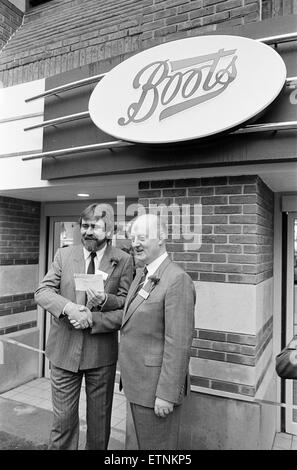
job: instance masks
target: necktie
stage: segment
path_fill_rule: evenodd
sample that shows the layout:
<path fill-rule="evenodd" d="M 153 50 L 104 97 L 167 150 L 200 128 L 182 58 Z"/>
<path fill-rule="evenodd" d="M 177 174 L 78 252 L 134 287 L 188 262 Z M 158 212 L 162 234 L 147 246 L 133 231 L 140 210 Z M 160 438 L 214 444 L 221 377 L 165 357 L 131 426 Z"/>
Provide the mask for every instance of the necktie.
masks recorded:
<path fill-rule="evenodd" d="M 147 275 L 148 271 L 146 267 L 145 266 L 143 272 L 139 281 L 139 283 L 136 290 L 134 294 L 130 300 L 129 304 L 135 299 L 138 293 L 143 286 Z"/>
<path fill-rule="evenodd" d="M 95 266 L 94 259 L 96 255 L 96 252 L 91 252 L 90 255 L 91 258 L 88 266 L 87 273 L 88 274 L 95 274 Z M 87 303 L 87 293 L 85 296 L 85 306 Z"/>
<path fill-rule="evenodd" d="M 88 266 L 87 273 L 88 274 L 94 274 L 95 272 L 95 266 L 94 259 L 96 256 L 96 252 L 91 252 L 90 255 L 91 258 Z"/>

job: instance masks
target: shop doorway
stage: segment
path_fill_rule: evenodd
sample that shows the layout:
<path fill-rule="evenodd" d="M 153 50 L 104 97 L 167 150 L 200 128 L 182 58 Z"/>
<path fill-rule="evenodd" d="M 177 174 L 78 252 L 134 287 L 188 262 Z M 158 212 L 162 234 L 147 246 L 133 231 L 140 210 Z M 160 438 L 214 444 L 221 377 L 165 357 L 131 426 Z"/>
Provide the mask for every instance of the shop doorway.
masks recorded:
<path fill-rule="evenodd" d="M 49 268 L 54 258 L 57 249 L 75 244 L 80 244 L 80 230 L 78 221 L 78 217 L 68 216 L 63 217 L 50 217 L 49 230 L 49 243 L 47 260 L 47 264 L 48 268 Z M 51 313 L 46 312 L 45 339 L 47 341 L 48 336 L 52 319 Z M 46 357 L 45 362 L 45 367 L 44 371 L 45 377 L 49 378 L 50 374 L 50 365 L 48 360 Z"/>
<path fill-rule="evenodd" d="M 286 307 L 286 342 L 288 343 L 297 333 L 297 212 L 291 212 L 288 216 L 288 226 L 287 249 L 287 289 L 286 296 L 287 300 Z M 288 433 L 297 435 L 297 408 L 295 409 L 290 408 L 290 404 L 297 407 L 297 380 L 285 380 L 285 392 L 286 404 L 288 405 L 285 410 L 285 414 L 286 432 Z"/>

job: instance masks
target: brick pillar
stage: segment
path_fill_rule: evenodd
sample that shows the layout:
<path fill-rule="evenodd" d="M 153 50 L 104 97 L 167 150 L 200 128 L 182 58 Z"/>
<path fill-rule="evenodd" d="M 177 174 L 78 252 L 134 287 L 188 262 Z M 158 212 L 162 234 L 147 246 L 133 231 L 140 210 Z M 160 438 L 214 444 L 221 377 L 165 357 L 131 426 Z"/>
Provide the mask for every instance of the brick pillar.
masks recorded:
<path fill-rule="evenodd" d="M 284 16 L 293 14 L 297 14 L 297 7 L 296 0 L 262 0 L 262 18 L 263 20 L 280 16 Z"/>
<path fill-rule="evenodd" d="M 2 335 L 12 337 L 19 341 L 38 348 L 39 342 L 39 331 L 37 327 L 37 312 L 34 300 L 34 294 L 38 281 L 39 243 L 40 209 L 40 203 L 4 197 L 0 197 L 0 340 Z M 8 390 L 24 382 L 36 377 L 38 372 L 38 355 L 29 351 L 3 342 L 4 353 L 1 367 L 0 382 L 0 392 Z"/>
<path fill-rule="evenodd" d="M 0 51 L 7 42 L 12 35 L 18 28 L 22 24 L 23 13 L 14 5 L 10 1 L 6 0 L 1 0 L 0 5 Z"/>
<path fill-rule="evenodd" d="M 181 265 L 193 278 L 197 291 L 195 335 L 191 356 L 191 375 L 193 391 L 192 406 L 186 418 L 195 424 L 184 427 L 184 442 L 192 442 L 193 448 L 250 448 L 260 448 L 266 445 L 261 439 L 259 428 L 261 412 L 253 407 L 251 433 L 242 427 L 246 424 L 227 417 L 230 428 L 226 432 L 226 423 L 218 423 L 216 413 L 224 412 L 228 407 L 224 404 L 221 410 L 222 400 L 236 399 L 242 408 L 237 418 L 244 420 L 252 407 L 260 405 L 243 405 L 250 397 L 254 397 L 261 386 L 271 363 L 272 344 L 273 280 L 273 193 L 257 175 L 139 182 L 139 200 L 146 208 L 154 204 L 191 204 L 190 230 L 195 230 L 193 208 L 196 203 L 202 205 L 202 244 L 196 250 L 192 250 L 188 241 L 184 239 L 174 240 L 172 234 L 176 217 L 169 218 L 169 236 L 167 248 L 173 261 Z M 192 416 L 193 408 L 203 416 L 204 430 L 199 432 Z M 205 402 L 202 410 L 199 405 L 198 392 L 210 395 L 206 401 L 211 402 L 208 417 L 202 411 L 209 408 Z M 209 441 L 200 434 L 206 432 L 209 425 Z M 270 398 L 275 388 L 268 387 L 267 392 Z M 216 438 L 211 433 L 214 425 L 216 430 Z M 230 442 L 230 435 L 234 436 L 234 442 Z M 266 438 L 271 439 L 271 430 Z M 197 225 L 197 233 L 201 228 Z"/>

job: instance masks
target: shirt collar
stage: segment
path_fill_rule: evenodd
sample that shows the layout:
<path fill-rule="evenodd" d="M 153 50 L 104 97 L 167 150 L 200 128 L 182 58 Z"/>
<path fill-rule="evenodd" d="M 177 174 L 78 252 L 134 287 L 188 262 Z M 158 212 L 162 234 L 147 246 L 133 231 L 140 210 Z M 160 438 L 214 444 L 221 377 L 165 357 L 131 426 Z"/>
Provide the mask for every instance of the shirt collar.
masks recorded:
<path fill-rule="evenodd" d="M 148 265 L 146 266 L 148 271 L 148 276 L 150 276 L 154 274 L 162 263 L 166 258 L 168 255 L 167 251 L 153 261 Z"/>
<path fill-rule="evenodd" d="M 96 251 L 96 256 L 98 257 L 103 256 L 105 250 L 107 246 L 107 243 L 104 247 L 99 250 Z M 89 257 L 91 252 L 89 251 L 83 246 L 83 250 L 85 262 Z"/>

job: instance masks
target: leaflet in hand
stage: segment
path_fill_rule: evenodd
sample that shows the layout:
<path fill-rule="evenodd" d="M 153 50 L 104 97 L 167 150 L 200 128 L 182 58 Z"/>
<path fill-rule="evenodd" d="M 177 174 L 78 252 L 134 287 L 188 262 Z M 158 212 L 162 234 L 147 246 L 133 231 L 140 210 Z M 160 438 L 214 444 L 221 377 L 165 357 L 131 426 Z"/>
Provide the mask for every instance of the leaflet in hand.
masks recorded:
<path fill-rule="evenodd" d="M 97 291 L 104 292 L 104 285 L 103 278 L 102 274 L 74 274 L 75 286 L 77 291 L 85 291 L 89 288 L 94 290 Z"/>

